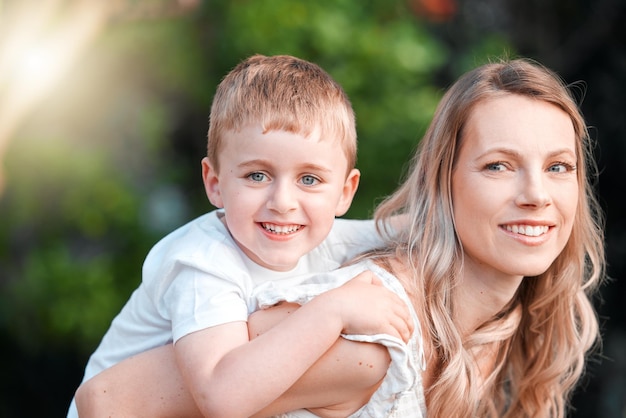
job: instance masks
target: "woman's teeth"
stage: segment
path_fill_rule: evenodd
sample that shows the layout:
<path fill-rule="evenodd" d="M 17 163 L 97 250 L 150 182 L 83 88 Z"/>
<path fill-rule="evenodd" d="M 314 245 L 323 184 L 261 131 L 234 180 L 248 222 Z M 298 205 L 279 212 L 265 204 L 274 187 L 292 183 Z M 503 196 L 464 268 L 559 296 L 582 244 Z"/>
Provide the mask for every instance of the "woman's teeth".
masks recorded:
<path fill-rule="evenodd" d="M 507 231 L 528 236 L 539 236 L 548 232 L 549 226 L 541 226 L 519 225 L 507 225 L 506 228 Z"/>

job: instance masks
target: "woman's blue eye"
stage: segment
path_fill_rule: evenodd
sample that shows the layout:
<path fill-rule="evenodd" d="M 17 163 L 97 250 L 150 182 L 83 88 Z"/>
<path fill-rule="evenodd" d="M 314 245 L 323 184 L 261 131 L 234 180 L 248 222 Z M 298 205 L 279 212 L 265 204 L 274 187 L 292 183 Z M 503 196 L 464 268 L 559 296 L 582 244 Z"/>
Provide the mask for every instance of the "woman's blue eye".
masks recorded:
<path fill-rule="evenodd" d="M 494 163 L 490 163 L 486 165 L 486 169 L 490 171 L 503 171 L 505 168 L 504 164 L 501 162 L 496 162 Z"/>
<path fill-rule="evenodd" d="M 566 171 L 566 167 L 562 164 L 558 164 L 551 166 L 549 169 L 549 171 L 554 172 L 561 173 Z"/>
<path fill-rule="evenodd" d="M 577 170 L 575 166 L 571 164 L 562 162 L 558 162 L 560 163 L 556 163 L 549 167 L 549 172 L 563 173 L 573 171 Z"/>

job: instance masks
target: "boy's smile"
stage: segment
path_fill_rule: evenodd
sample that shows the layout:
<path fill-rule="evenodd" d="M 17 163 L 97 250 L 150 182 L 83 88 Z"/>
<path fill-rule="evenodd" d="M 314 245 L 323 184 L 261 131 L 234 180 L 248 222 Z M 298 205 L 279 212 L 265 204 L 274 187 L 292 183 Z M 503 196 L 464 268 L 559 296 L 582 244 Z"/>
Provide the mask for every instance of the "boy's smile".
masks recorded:
<path fill-rule="evenodd" d="M 283 226 L 274 224 L 266 223 L 261 223 L 261 225 L 265 230 L 271 234 L 286 235 L 294 233 L 304 226 L 302 225 L 285 225 Z"/>
<path fill-rule="evenodd" d="M 359 173 L 356 169 L 348 171 L 348 161 L 340 141 L 326 138 L 321 140 L 317 130 L 307 137 L 300 134 L 283 131 L 263 132 L 259 124 L 249 125 L 238 131 L 229 131 L 224 134 L 223 145 L 219 155 L 220 172 L 216 173 L 207 158 L 203 160 L 203 175 L 207 195 L 212 204 L 225 209 L 225 222 L 232 236 L 248 257 L 263 267 L 275 270 L 286 271 L 295 267 L 299 259 L 322 242 L 329 232 L 335 217 L 343 215 L 348 209 L 358 185 Z"/>

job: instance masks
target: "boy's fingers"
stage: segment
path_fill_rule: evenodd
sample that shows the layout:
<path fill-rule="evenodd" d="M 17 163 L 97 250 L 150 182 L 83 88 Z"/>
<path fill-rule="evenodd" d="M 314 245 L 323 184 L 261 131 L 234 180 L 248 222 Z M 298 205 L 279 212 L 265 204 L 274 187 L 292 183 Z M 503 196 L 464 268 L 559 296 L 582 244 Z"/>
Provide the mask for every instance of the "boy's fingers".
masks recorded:
<path fill-rule="evenodd" d="M 406 305 L 403 300 L 398 297 L 394 303 L 394 306 L 396 310 L 396 318 L 398 318 L 398 323 L 396 327 L 401 337 L 405 342 L 408 341 L 413 333 L 414 327 L 413 321 L 409 309 Z"/>
<path fill-rule="evenodd" d="M 393 328 L 394 334 L 405 342 L 407 343 L 410 338 L 411 334 L 407 326 L 406 322 L 400 319 L 398 319 L 397 323 L 393 324 L 394 323 L 390 324 Z"/>

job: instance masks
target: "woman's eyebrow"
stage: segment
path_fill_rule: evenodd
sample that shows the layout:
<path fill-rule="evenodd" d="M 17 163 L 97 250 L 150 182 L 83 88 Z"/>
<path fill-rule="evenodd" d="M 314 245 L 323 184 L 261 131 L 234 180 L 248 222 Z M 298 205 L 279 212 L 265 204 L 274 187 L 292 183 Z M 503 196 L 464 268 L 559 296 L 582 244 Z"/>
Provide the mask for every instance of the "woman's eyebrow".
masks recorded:
<path fill-rule="evenodd" d="M 500 154 L 509 155 L 513 157 L 521 157 L 520 152 L 514 149 L 506 147 L 496 147 L 494 148 L 490 148 L 478 155 L 478 159 L 479 158 L 492 154 Z M 562 155 L 568 155 L 573 158 L 576 158 L 576 152 L 570 148 L 562 148 L 550 152 L 547 155 L 548 158 L 551 158 Z"/>

